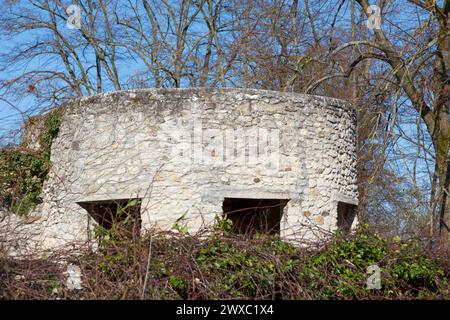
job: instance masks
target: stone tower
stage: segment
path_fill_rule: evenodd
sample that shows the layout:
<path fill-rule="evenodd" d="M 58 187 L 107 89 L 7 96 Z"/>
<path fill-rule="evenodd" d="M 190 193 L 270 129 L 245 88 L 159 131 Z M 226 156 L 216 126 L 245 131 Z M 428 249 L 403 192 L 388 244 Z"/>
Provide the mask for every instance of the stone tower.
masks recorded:
<path fill-rule="evenodd" d="M 60 131 L 52 146 L 51 152 L 52 168 L 44 188 L 43 203 L 34 214 L 40 215 L 42 247 L 47 248 L 70 242 L 83 242 L 91 238 L 93 226 L 100 224 L 109 227 L 102 210 L 133 200 L 133 216 L 138 219 L 140 232 L 153 228 L 170 229 L 176 224 L 181 224 L 190 232 L 213 225 L 217 218 L 226 214 L 233 222 L 236 233 L 252 229 L 280 234 L 284 240 L 305 243 L 339 228 L 347 230 L 351 227 L 358 202 L 356 174 L 356 118 L 354 109 L 350 104 L 337 99 L 307 95 L 258 90 L 189 88 L 191 89 L 149 89 L 114 92 L 72 100 L 64 106 Z"/>

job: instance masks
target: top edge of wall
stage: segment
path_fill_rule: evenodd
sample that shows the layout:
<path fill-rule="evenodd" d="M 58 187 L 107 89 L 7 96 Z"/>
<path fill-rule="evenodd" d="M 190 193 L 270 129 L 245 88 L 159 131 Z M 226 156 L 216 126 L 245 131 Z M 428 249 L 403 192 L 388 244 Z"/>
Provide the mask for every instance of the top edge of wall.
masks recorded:
<path fill-rule="evenodd" d="M 318 100 L 328 105 L 339 108 L 353 111 L 354 107 L 351 103 L 345 100 L 331 97 L 307 94 L 256 89 L 232 88 L 217 88 L 192 87 L 188 88 L 152 88 L 123 90 L 106 92 L 90 96 L 81 97 L 71 99 L 62 105 L 77 103 L 83 104 L 100 100 L 117 99 L 128 97 L 133 98 L 134 95 L 146 95 L 150 98 L 158 99 L 162 96 L 168 96 L 173 95 L 173 98 L 182 99 L 191 99 L 195 97 L 199 99 L 207 99 L 212 96 L 218 96 L 222 95 L 228 97 L 234 94 L 234 100 L 259 100 L 270 99 L 283 101 L 302 102 L 306 100 Z"/>

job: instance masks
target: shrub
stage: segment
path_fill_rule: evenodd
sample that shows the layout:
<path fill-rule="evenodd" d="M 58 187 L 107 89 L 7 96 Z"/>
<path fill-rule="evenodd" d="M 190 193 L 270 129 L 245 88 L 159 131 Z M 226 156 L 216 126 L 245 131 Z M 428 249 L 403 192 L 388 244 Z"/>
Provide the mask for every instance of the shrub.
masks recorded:
<path fill-rule="evenodd" d="M 2 187 L 0 193 L 0 201 L 2 205 L 7 207 L 13 212 L 20 215 L 25 215 L 33 209 L 38 204 L 42 202 L 40 198 L 42 187 L 51 166 L 50 157 L 50 152 L 52 141 L 58 133 L 60 122 L 60 115 L 58 109 L 46 115 L 44 122 L 46 130 L 39 135 L 40 151 L 34 152 L 17 148 L 6 148 L 0 149 L 0 186 Z"/>
<path fill-rule="evenodd" d="M 83 290 L 69 292 L 64 286 L 64 277 L 60 265 L 33 261 L 0 259 L 0 296 L 10 299 L 26 297 L 104 299 L 222 299 L 418 299 L 449 298 L 448 265 L 421 249 L 416 241 L 387 240 L 362 232 L 350 237 L 336 236 L 318 250 L 299 248 L 282 241 L 277 236 L 257 235 L 252 238 L 232 235 L 220 228 L 208 235 L 182 235 L 178 233 L 153 233 L 141 239 L 108 243 L 108 249 L 102 248 L 96 252 L 83 251 L 64 259 L 81 267 L 83 274 Z M 381 271 L 381 290 L 367 290 L 367 268 L 372 265 L 378 265 Z M 56 251 L 55 256 L 63 254 Z M 38 278 L 39 286 L 35 285 Z"/>

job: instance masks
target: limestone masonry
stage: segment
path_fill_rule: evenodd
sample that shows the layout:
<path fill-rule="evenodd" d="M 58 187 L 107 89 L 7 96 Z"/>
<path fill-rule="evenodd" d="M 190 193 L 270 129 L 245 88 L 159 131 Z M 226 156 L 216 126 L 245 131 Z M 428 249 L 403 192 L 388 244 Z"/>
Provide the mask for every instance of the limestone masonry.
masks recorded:
<path fill-rule="evenodd" d="M 52 146 L 51 155 L 53 166 L 44 187 L 43 202 L 31 215 L 36 216 L 34 240 L 41 240 L 40 248 L 50 248 L 70 242 L 85 242 L 91 239 L 93 227 L 101 220 L 94 218 L 96 205 L 139 198 L 139 209 L 141 233 L 154 227 L 169 231 L 177 222 L 193 232 L 204 226 L 210 226 L 230 208 L 237 208 L 247 203 L 280 203 L 278 231 L 283 239 L 300 242 L 310 240 L 339 228 L 348 229 L 353 222 L 355 206 L 358 202 L 356 174 L 356 116 L 352 106 L 342 100 L 316 96 L 258 90 L 193 88 L 189 89 L 148 89 L 116 92 L 72 100 L 64 106 L 60 131 Z"/>

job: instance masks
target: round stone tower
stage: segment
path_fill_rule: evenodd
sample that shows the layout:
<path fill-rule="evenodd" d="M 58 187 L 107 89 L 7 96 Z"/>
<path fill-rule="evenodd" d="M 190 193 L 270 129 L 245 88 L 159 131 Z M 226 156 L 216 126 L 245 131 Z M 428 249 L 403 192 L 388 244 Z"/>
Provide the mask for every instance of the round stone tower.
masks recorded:
<path fill-rule="evenodd" d="M 52 146 L 51 155 L 53 166 L 44 188 L 44 202 L 38 211 L 46 225 L 41 235 L 46 247 L 73 241 L 89 240 L 96 223 L 108 228 L 112 224 L 105 217 L 105 209 L 117 210 L 117 205 L 124 205 L 132 216 L 138 220 L 140 232 L 154 228 L 170 230 L 174 228 L 192 232 L 215 223 L 217 218 L 225 215 L 232 221 L 234 232 L 264 232 L 279 233 L 283 239 L 304 243 L 340 228 L 348 231 L 352 224 L 358 200 L 356 174 L 356 118 L 354 108 L 346 102 L 337 99 L 299 94 L 247 89 L 192 89 L 149 89 L 115 92 L 72 100 L 64 106 L 60 131 Z"/>

